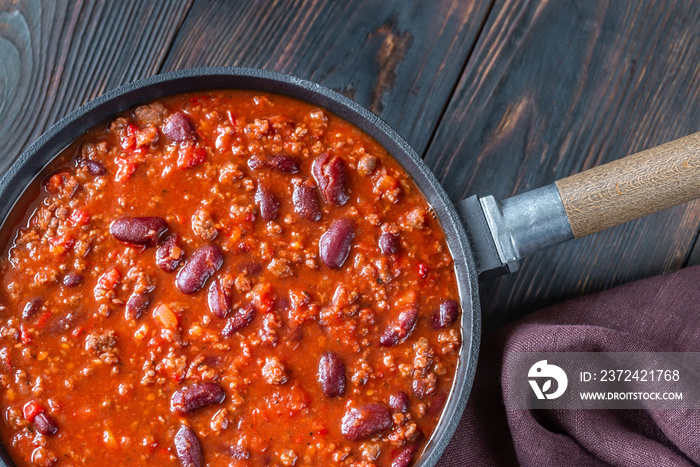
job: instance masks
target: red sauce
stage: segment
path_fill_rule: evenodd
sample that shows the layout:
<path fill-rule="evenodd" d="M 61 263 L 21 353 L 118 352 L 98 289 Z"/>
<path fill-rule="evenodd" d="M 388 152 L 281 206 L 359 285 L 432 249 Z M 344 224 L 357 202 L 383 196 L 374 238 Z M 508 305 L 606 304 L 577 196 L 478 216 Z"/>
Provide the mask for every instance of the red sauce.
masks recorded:
<path fill-rule="evenodd" d="M 452 261 L 441 227 L 414 182 L 377 142 L 349 123 L 312 105 L 277 95 L 245 91 L 218 91 L 170 97 L 135 109 L 86 134 L 62 154 L 31 207 L 29 221 L 17 226 L 0 262 L 0 397 L 2 441 L 18 465 L 354 465 L 409 465 L 416 461 L 433 431 L 454 378 L 460 344 L 458 290 Z"/>

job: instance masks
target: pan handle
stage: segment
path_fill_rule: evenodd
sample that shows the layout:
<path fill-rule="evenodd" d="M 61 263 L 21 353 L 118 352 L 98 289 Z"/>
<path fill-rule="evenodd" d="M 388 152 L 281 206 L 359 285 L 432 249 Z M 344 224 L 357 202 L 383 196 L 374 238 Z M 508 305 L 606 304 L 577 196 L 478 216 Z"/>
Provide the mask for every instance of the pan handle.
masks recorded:
<path fill-rule="evenodd" d="M 556 184 L 575 238 L 583 237 L 700 197 L 700 132 L 629 156 L 560 180 Z"/>
<path fill-rule="evenodd" d="M 583 237 L 700 197 L 700 132 L 653 148 L 649 149 L 560 180 L 553 184 L 500 201 L 490 196 L 482 198 L 472 197 L 458 204 L 473 244 L 480 277 L 491 271 L 512 272 L 517 271 L 521 259 L 539 250 L 556 245 L 570 239 Z"/>

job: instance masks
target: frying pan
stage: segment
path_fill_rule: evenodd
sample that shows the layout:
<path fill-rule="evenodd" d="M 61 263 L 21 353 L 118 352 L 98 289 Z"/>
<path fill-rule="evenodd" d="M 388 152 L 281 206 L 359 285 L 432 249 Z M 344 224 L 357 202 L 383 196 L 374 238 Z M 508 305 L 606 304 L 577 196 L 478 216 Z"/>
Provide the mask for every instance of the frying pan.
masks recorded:
<path fill-rule="evenodd" d="M 628 157 L 561 180 L 554 184 L 501 201 L 489 196 L 481 198 L 475 196 L 453 203 L 418 154 L 391 128 L 374 114 L 342 95 L 316 84 L 290 76 L 263 70 L 243 68 L 201 68 L 173 72 L 134 82 L 107 93 L 74 111 L 53 126 L 25 151 L 0 179 L 0 229 L 25 190 L 60 152 L 85 132 L 116 114 L 140 104 L 173 94 L 214 89 L 247 89 L 279 93 L 323 107 L 359 127 L 378 141 L 410 174 L 435 212 L 444 230 L 454 261 L 462 308 L 461 328 L 463 337 L 455 379 L 438 425 L 417 465 L 422 467 L 435 466 L 454 433 L 473 384 L 480 340 L 480 312 L 478 280 L 494 275 L 516 271 L 522 258 L 540 249 L 593 233 L 700 196 L 700 133 Z M 5 451 L 0 446 L 0 457 L 6 466 L 14 465 Z"/>

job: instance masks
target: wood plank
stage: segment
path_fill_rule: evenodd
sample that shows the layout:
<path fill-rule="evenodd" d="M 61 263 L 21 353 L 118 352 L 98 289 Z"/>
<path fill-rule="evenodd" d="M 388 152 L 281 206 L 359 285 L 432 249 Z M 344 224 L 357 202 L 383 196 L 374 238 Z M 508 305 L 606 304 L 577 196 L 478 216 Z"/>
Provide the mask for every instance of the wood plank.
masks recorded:
<path fill-rule="evenodd" d="M 4 142 L 0 163 L 0 171 L 5 170 L 14 159 L 49 126 L 78 106 L 104 92 L 127 82 L 157 73 L 191 2 L 174 0 L 158 3 L 146 1 L 115 2 L 109 1 L 80 1 L 0 0 L 0 141 Z"/>
<path fill-rule="evenodd" d="M 695 243 L 687 262 L 685 265 L 687 267 L 700 265 L 700 238 L 696 238 Z"/>
<path fill-rule="evenodd" d="M 602 1 L 556 2 L 498 0 L 495 5 L 425 159 L 454 200 L 473 194 L 491 194 L 503 198 L 553 182 L 557 179 L 700 130 L 700 36 L 696 25 L 700 24 L 700 3 L 691 1 L 610 2 Z M 700 203 L 696 201 L 609 231 L 563 245 L 525 260 L 519 273 L 482 285 L 483 307 L 487 325 L 492 328 L 548 304 L 645 277 L 679 269 L 689 256 L 700 222 Z"/>
<path fill-rule="evenodd" d="M 292 74 L 301 78 L 309 79 L 341 92 L 380 115 L 401 134 L 420 152 L 424 151 L 458 79 L 489 9 L 491 1 L 442 0 L 438 2 L 404 1 L 364 1 L 338 2 L 333 0 L 233 2 L 196 0 L 164 66 L 164 70 L 215 65 L 259 67 Z"/>

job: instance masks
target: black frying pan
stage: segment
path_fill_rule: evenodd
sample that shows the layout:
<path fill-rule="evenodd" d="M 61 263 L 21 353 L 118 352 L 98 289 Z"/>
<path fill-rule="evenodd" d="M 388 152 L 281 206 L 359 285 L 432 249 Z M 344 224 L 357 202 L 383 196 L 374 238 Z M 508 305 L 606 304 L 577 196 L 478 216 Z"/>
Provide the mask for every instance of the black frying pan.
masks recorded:
<path fill-rule="evenodd" d="M 700 133 L 560 181 L 555 184 L 500 202 L 491 197 L 479 198 L 474 196 L 455 205 L 417 154 L 397 133 L 378 117 L 348 98 L 317 84 L 269 71 L 241 68 L 203 68 L 178 71 L 141 80 L 109 92 L 79 108 L 53 126 L 25 151 L 0 179 L 0 221 L 4 224 L 17 201 L 47 165 L 65 148 L 85 132 L 116 114 L 140 104 L 173 94 L 212 89 L 250 89 L 282 94 L 323 107 L 354 124 L 376 139 L 411 175 L 439 218 L 454 260 L 463 311 L 461 325 L 463 340 L 456 377 L 439 423 L 417 466 L 435 466 L 449 442 L 461 417 L 473 383 L 480 340 L 480 308 L 477 281 L 489 275 L 516 271 L 521 258 L 537 250 L 576 237 L 580 237 L 700 196 Z M 3 449 L 0 455 L 6 466 L 14 465 Z"/>

